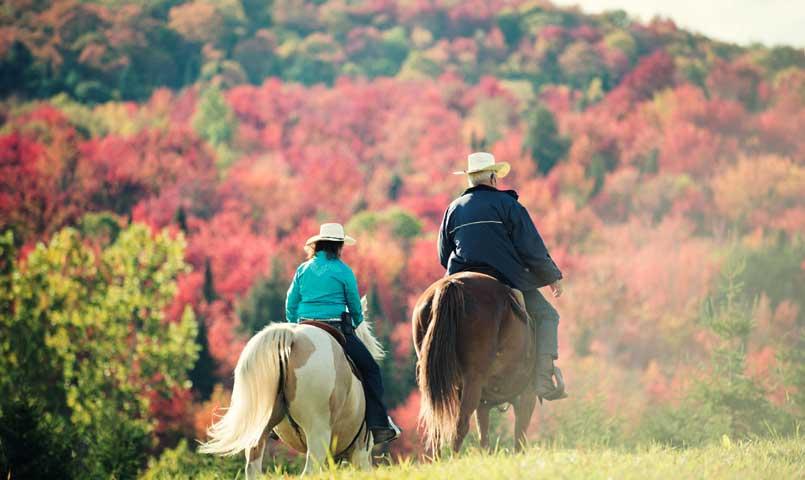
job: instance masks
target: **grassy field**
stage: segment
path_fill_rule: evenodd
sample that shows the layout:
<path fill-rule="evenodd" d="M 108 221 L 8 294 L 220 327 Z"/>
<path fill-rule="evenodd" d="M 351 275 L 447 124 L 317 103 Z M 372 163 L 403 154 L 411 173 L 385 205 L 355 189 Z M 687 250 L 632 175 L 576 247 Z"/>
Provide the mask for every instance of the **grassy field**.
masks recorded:
<path fill-rule="evenodd" d="M 701 448 L 678 450 L 656 447 L 633 451 L 602 448 L 590 449 L 550 449 L 534 448 L 520 455 L 471 453 L 433 463 L 405 463 L 392 466 L 384 466 L 368 472 L 361 472 L 348 468 L 335 469 L 309 478 L 320 480 L 361 480 L 365 479 L 394 480 L 479 479 L 483 480 L 540 478 L 545 479 L 781 479 L 805 479 L 805 440 L 798 439 L 736 443 L 725 440 L 720 444 Z M 225 473 L 215 468 L 211 468 L 187 477 L 208 480 L 231 477 L 232 471 Z M 149 478 L 184 478 L 180 472 L 163 472 Z M 276 472 L 264 478 L 284 477 L 283 472 Z M 242 473 L 236 473 L 237 477 L 243 478 Z"/>

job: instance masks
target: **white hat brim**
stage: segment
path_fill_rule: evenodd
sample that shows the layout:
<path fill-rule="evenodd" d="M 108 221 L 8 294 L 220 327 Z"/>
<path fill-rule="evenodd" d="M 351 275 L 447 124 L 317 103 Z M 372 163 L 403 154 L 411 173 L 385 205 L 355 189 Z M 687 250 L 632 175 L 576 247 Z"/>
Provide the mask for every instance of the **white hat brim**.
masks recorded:
<path fill-rule="evenodd" d="M 331 241 L 337 241 L 342 242 L 346 245 L 356 245 L 356 240 L 352 237 L 345 235 L 344 238 L 333 237 L 318 235 L 316 235 L 311 237 L 306 241 L 305 245 L 309 245 L 320 240 Z"/>
<path fill-rule="evenodd" d="M 499 179 L 507 176 L 511 169 L 509 162 L 500 162 L 478 169 L 471 170 L 465 171 L 456 171 L 452 173 L 455 175 L 463 175 L 472 173 L 476 173 L 486 171 L 494 171 Z"/>

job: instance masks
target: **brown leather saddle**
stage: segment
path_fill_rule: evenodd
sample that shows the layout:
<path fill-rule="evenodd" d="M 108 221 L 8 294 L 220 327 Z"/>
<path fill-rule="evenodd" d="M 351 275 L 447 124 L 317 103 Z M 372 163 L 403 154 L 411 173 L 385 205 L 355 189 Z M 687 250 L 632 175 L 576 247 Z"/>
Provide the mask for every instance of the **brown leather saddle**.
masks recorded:
<path fill-rule="evenodd" d="M 514 288 L 510 288 L 511 292 L 511 296 L 515 304 L 519 309 L 518 316 L 525 321 L 527 325 L 532 325 L 532 320 L 527 310 L 524 295 L 522 291 Z"/>
<path fill-rule="evenodd" d="M 346 339 L 344 335 L 341 330 L 330 324 L 326 322 L 317 321 L 313 320 L 305 320 L 300 322 L 300 324 L 309 325 L 319 328 L 325 331 L 331 335 L 343 348 L 346 344 Z"/>
<path fill-rule="evenodd" d="M 312 320 L 305 320 L 300 322 L 300 324 L 308 325 L 316 327 L 330 334 L 339 344 L 344 350 L 344 354 L 352 370 L 353 374 L 363 383 L 363 376 L 352 359 L 347 352 L 345 347 L 346 345 L 346 338 L 342 331 L 328 322 L 324 322 Z"/>

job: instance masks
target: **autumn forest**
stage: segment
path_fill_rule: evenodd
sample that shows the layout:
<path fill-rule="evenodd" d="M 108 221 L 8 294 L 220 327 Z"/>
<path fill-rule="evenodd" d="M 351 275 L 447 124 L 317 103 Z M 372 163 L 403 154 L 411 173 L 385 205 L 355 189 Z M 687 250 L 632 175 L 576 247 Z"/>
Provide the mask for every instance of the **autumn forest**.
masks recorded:
<path fill-rule="evenodd" d="M 284 322 L 284 297 L 306 241 L 322 222 L 339 221 L 359 242 L 344 253 L 369 301 L 374 326 L 390 354 L 382 364 L 389 406 L 405 433 L 388 454 L 393 458 L 421 455 L 410 312 L 422 290 L 444 274 L 436 253 L 436 233 L 445 208 L 467 185 L 451 172 L 463 168 L 469 152 L 485 149 L 513 166 L 501 187 L 516 189 L 565 277 L 565 295 L 552 301 L 560 314 L 560 358 L 571 399 L 539 406 L 529 429 L 533 441 L 569 445 L 660 443 L 685 448 L 723 437 L 746 438 L 795 434 L 805 412 L 805 50 L 782 46 L 737 46 L 689 32 L 662 18 L 640 23 L 620 10 L 594 16 L 539 0 L 367 0 L 363 1 L 241 0 L 8 0 L 0 8 L 0 475 L 19 478 L 134 478 L 201 458 L 193 451 L 231 390 L 233 368 L 247 339 L 270 322 Z M 493 428 L 508 436 L 508 413 L 498 413 Z M 296 460 L 283 446 L 271 446 L 278 459 Z"/>

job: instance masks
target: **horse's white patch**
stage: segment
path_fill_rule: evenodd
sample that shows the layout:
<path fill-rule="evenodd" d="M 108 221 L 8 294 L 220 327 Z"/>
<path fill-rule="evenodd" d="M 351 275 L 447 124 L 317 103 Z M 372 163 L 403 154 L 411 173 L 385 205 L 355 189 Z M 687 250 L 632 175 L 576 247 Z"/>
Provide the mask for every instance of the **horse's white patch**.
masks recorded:
<path fill-rule="evenodd" d="M 304 336 L 313 343 L 314 349 L 306 363 L 294 371 L 297 379 L 297 388 L 304 384 L 306 388 L 305 392 L 295 392 L 296 394 L 303 393 L 307 399 L 294 395 L 295 403 L 299 401 L 314 400 L 324 395 L 323 403 L 328 398 L 335 385 L 335 378 L 332 374 L 334 368 L 333 363 L 333 353 L 334 343 L 329 334 L 315 327 L 301 325 L 297 334 Z"/>
<path fill-rule="evenodd" d="M 331 394 L 335 387 L 336 378 L 334 374 L 333 351 L 336 344 L 329 334 L 315 327 L 301 325 L 297 331 L 297 335 L 304 336 L 313 343 L 314 349 L 307 362 L 293 372 L 296 378 L 296 390 L 293 395 L 293 400 L 288 407 L 290 413 L 293 418 L 300 426 L 305 433 L 308 453 L 308 463 L 306 471 L 311 462 L 317 463 L 325 461 L 326 453 L 331 441 L 331 433 L 329 399 Z"/>

